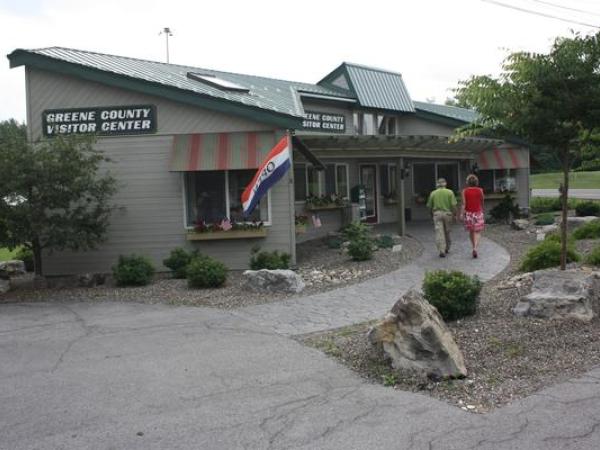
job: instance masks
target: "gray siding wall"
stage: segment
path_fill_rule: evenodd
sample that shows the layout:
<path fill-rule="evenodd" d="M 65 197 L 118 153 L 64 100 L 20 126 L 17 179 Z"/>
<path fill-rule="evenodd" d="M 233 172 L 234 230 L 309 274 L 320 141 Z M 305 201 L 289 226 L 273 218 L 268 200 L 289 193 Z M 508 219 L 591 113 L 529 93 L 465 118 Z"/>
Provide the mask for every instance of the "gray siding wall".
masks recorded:
<path fill-rule="evenodd" d="M 435 135 L 448 136 L 452 134 L 454 130 L 452 127 L 443 125 L 411 115 L 406 114 L 399 117 L 398 122 L 398 134 L 403 135 Z"/>
<path fill-rule="evenodd" d="M 267 238 L 188 242 L 185 237 L 183 187 L 182 173 L 169 172 L 168 167 L 173 134 L 268 130 L 270 126 L 223 114 L 191 107 L 98 84 L 36 70 L 27 70 L 29 132 L 34 140 L 41 136 L 41 114 L 44 109 L 121 105 L 149 103 L 157 106 L 158 133 L 154 135 L 119 137 L 103 137 L 98 139 L 97 148 L 103 150 L 113 161 L 107 167 L 119 181 L 119 190 L 114 200 L 118 208 L 113 214 L 106 241 L 97 250 L 86 252 L 58 252 L 44 256 L 45 274 L 50 275 L 63 275 L 90 272 L 108 272 L 120 254 L 138 253 L 149 256 L 159 270 L 166 270 L 161 262 L 175 246 L 194 248 L 219 259 L 233 269 L 247 269 L 251 247 L 257 244 L 266 249 L 295 253 L 290 194 L 294 191 L 289 173 L 271 191 L 271 223 Z"/>
<path fill-rule="evenodd" d="M 271 126 L 218 112 L 208 111 L 159 98 L 112 87 L 72 77 L 35 69 L 27 69 L 26 73 L 29 99 L 28 110 L 28 125 L 30 129 L 30 138 L 34 140 L 41 138 L 41 117 L 44 109 L 143 104 L 152 104 L 157 106 L 157 135 L 218 132 L 248 131 L 269 130 Z"/>

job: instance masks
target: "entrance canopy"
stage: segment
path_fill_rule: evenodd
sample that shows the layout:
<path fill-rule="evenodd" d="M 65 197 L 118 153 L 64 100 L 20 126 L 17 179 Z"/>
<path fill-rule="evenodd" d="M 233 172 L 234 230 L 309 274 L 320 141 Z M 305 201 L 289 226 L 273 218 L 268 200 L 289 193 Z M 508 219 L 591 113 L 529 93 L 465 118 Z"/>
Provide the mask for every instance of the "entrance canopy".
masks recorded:
<path fill-rule="evenodd" d="M 361 136 L 348 135 L 332 136 L 305 135 L 298 138 L 313 152 L 318 156 L 345 157 L 391 157 L 398 156 L 420 158 L 447 158 L 470 159 L 482 166 L 479 161 L 479 156 L 484 155 L 488 167 L 497 162 L 496 158 L 490 159 L 487 152 L 494 155 L 498 152 L 505 164 L 511 164 L 515 159 L 519 165 L 524 162 L 524 158 L 504 156 L 506 143 L 500 140 L 483 138 L 465 138 L 451 141 L 447 136 L 425 136 L 417 135 L 387 136 L 383 135 Z M 518 149 L 512 149 L 515 155 Z"/>

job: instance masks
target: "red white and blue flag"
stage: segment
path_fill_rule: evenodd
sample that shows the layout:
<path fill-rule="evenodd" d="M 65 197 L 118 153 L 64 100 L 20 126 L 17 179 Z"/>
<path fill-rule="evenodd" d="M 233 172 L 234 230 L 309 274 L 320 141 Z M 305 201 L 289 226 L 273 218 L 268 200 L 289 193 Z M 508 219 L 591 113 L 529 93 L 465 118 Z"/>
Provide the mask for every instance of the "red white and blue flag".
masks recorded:
<path fill-rule="evenodd" d="M 289 137 L 286 134 L 273 148 L 269 153 L 259 168 L 252 180 L 243 192 L 241 197 L 243 208 L 243 213 L 246 217 L 251 214 L 260 200 L 277 181 L 279 181 L 291 166 Z"/>

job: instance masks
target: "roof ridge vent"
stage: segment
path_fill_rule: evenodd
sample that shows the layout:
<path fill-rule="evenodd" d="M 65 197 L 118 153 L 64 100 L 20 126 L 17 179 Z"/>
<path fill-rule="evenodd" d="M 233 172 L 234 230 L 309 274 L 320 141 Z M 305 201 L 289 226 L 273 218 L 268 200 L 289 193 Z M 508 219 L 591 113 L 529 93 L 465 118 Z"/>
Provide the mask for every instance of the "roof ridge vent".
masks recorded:
<path fill-rule="evenodd" d="M 189 71 L 191 72 L 187 72 L 187 77 L 196 81 L 202 82 L 207 85 L 224 91 L 228 91 L 249 93 L 251 91 L 249 89 L 236 83 L 219 77 L 213 74 L 207 73 L 197 72 L 193 72 Z"/>

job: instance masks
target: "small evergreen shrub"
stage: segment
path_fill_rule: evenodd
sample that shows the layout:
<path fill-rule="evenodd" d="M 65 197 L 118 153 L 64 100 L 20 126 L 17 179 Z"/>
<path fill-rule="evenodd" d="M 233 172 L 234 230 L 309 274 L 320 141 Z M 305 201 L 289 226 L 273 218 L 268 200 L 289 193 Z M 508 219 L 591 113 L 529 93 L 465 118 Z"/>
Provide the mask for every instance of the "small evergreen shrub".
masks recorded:
<path fill-rule="evenodd" d="M 535 225 L 541 226 L 546 225 L 550 225 L 555 223 L 555 218 L 553 213 L 543 213 L 536 217 L 535 221 Z"/>
<path fill-rule="evenodd" d="M 15 253 L 15 259 L 23 261 L 27 272 L 34 272 L 34 257 L 33 252 L 30 248 L 22 247 Z"/>
<path fill-rule="evenodd" d="M 389 235 L 381 235 L 376 241 L 377 247 L 380 248 L 387 248 L 385 249 L 392 248 L 394 245 L 394 239 Z"/>
<path fill-rule="evenodd" d="M 327 239 L 326 243 L 328 248 L 333 249 L 337 249 L 341 248 L 343 241 L 341 238 L 337 237 L 331 237 Z"/>
<path fill-rule="evenodd" d="M 170 256 L 163 260 L 163 265 L 168 268 L 173 272 L 173 277 L 179 279 L 186 278 L 186 270 L 188 265 L 192 259 L 198 256 L 198 251 L 189 252 L 179 246 L 170 252 Z"/>
<path fill-rule="evenodd" d="M 559 266 L 560 262 L 561 246 L 559 236 L 558 240 L 555 238 L 551 238 L 543 241 L 528 251 L 521 262 L 520 270 L 524 272 L 528 272 Z M 567 244 L 567 262 L 579 261 L 580 257 L 573 247 L 574 246 Z"/>
<path fill-rule="evenodd" d="M 598 245 L 589 253 L 585 259 L 585 263 L 590 265 L 599 266 L 600 266 L 600 245 Z"/>
<path fill-rule="evenodd" d="M 550 233 L 545 236 L 544 241 L 549 241 L 556 242 L 560 244 L 561 242 L 561 237 L 560 232 L 552 232 L 554 233 Z M 569 246 L 573 246 L 574 244 L 574 240 L 572 235 L 568 235 L 567 237 L 567 241 Z"/>
<path fill-rule="evenodd" d="M 291 257 L 289 253 L 274 251 L 271 252 L 267 251 L 261 251 L 259 252 L 254 252 L 250 261 L 250 266 L 252 270 L 256 270 L 267 269 L 271 270 L 282 269 L 288 269 Z"/>
<path fill-rule="evenodd" d="M 118 259 L 117 265 L 112 267 L 113 276 L 118 286 L 141 286 L 149 284 L 152 279 L 155 270 L 151 261 L 148 257 L 133 254 L 129 256 L 120 255 Z"/>
<path fill-rule="evenodd" d="M 600 204 L 595 202 L 589 201 L 582 201 L 578 203 L 575 208 L 576 215 L 581 217 L 586 216 L 600 216 Z"/>
<path fill-rule="evenodd" d="M 225 265 L 221 262 L 207 256 L 198 256 L 193 258 L 187 266 L 186 273 L 188 281 L 188 286 L 191 288 L 209 288 L 220 287 L 226 282 L 228 270 Z"/>
<path fill-rule="evenodd" d="M 363 238 L 368 238 L 369 234 L 369 227 L 365 223 L 359 222 L 352 222 L 344 227 L 342 230 L 342 234 L 346 240 L 350 241 Z"/>
<path fill-rule="evenodd" d="M 426 273 L 422 288 L 425 297 L 429 303 L 436 307 L 442 317 L 446 320 L 456 320 L 475 313 L 477 305 L 477 300 L 482 287 L 481 281 L 476 277 L 472 277 L 458 271 L 452 271 L 439 270 Z"/>
<path fill-rule="evenodd" d="M 540 197 L 532 197 L 530 204 L 530 212 L 534 214 L 544 213 L 549 212 L 558 211 L 562 210 L 560 198 Z"/>
<path fill-rule="evenodd" d="M 493 219 L 497 221 L 503 221 L 505 222 L 512 218 L 517 218 L 520 216 L 518 204 L 515 204 L 513 199 L 510 194 L 506 194 L 502 199 L 495 207 L 490 210 L 490 214 Z"/>
<path fill-rule="evenodd" d="M 595 220 L 585 224 L 573 231 L 573 236 L 576 240 L 585 239 L 595 239 L 600 238 L 600 220 Z"/>
<path fill-rule="evenodd" d="M 365 237 L 362 237 L 351 240 L 348 249 L 348 253 L 354 261 L 361 261 L 368 260 L 372 259 L 373 253 L 373 244 L 372 240 Z"/>

